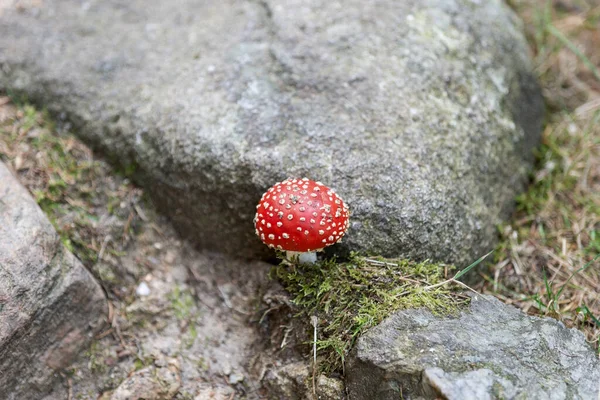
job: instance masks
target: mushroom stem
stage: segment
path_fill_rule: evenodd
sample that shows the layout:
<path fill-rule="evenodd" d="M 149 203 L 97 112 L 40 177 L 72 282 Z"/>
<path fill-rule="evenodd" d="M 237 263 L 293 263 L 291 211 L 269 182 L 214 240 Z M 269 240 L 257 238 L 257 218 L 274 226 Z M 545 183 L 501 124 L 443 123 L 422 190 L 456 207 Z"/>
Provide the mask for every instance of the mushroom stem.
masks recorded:
<path fill-rule="evenodd" d="M 297 258 L 299 263 L 312 264 L 313 264 L 317 261 L 317 257 L 316 252 L 304 252 L 286 251 L 286 258 L 289 260 L 293 260 Z"/>

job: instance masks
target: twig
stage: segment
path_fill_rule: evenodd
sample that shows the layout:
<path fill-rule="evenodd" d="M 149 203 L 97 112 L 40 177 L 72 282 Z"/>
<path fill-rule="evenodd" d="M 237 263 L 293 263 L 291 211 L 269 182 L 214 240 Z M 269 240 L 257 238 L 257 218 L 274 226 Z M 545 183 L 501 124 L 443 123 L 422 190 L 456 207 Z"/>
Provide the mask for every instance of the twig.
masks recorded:
<path fill-rule="evenodd" d="M 102 259 L 106 249 L 108 242 L 113 238 L 109 235 L 106 235 L 103 241 L 99 252 L 97 258 L 97 262 L 100 262 Z"/>
<path fill-rule="evenodd" d="M 317 358 L 317 332 L 318 320 L 317 316 L 313 315 L 312 317 L 311 315 L 311 324 L 312 324 L 314 328 L 313 341 L 313 364 L 312 379 L 313 393 L 316 399 L 316 380 Z"/>
<path fill-rule="evenodd" d="M 72 381 L 71 377 L 67 377 L 68 391 L 68 398 L 66 399 L 71 400 L 73 397 L 73 388 Z"/>

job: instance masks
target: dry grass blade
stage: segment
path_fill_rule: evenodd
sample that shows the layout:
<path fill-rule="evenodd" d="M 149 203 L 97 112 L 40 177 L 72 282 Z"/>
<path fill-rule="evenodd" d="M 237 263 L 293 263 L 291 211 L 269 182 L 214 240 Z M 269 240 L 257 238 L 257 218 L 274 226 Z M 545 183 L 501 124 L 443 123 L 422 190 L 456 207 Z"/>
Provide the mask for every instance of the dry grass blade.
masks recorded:
<path fill-rule="evenodd" d="M 510 2 L 524 20 L 528 37 L 535 53 L 536 67 L 550 113 L 543 137 L 543 144 L 538 154 L 538 163 L 532 185 L 527 192 L 518 198 L 518 210 L 511 224 L 502 228 L 503 241 L 496 255 L 496 266 L 479 289 L 496 295 L 528 312 L 555 317 L 563 321 L 566 325 L 582 329 L 590 342 L 598 343 L 600 334 L 600 266 L 598 260 L 600 248 L 600 51 L 600 6 L 591 7 L 590 2 L 569 0 L 557 1 L 517 1 Z"/>

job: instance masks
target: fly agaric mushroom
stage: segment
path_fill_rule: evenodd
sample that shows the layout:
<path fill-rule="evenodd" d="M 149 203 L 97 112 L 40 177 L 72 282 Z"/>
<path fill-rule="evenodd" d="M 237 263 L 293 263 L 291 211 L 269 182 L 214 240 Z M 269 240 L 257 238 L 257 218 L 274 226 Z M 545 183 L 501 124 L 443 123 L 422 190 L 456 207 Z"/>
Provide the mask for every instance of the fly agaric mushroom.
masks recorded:
<path fill-rule="evenodd" d="M 272 248 L 285 251 L 288 259 L 298 256 L 299 262 L 312 263 L 316 262 L 316 252 L 339 241 L 344 235 L 349 225 L 349 211 L 343 200 L 331 189 L 319 182 L 312 181 L 307 178 L 299 179 L 290 178 L 276 184 L 264 193 L 258 205 L 254 221 L 257 234 L 263 242 Z"/>

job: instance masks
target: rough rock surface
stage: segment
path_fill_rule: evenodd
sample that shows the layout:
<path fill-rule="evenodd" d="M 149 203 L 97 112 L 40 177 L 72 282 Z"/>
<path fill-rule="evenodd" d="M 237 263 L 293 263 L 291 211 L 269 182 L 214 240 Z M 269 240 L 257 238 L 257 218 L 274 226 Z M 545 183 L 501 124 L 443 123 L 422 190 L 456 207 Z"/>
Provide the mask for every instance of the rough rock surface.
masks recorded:
<path fill-rule="evenodd" d="M 52 226 L 35 202 L 4 165 L 0 162 L 0 398 L 9 400 L 41 398 L 41 394 L 50 389 L 54 377 L 59 370 L 68 366 L 77 354 L 97 333 L 107 312 L 107 306 L 103 291 L 91 275 L 70 252 L 65 249 Z"/>
<path fill-rule="evenodd" d="M 384 255 L 430 258 L 466 264 L 490 249 L 496 239 L 496 223 L 510 210 L 515 194 L 521 189 L 531 158 L 530 149 L 538 142 L 542 112 L 541 96 L 530 71 L 527 47 L 515 14 L 500 0 L 394 0 L 333 2 L 322 0 L 203 1 L 181 0 L 172 1 L 148 0 L 87 2 L 73 0 L 49 0 L 41 2 L 8 2 L 0 12 L 0 87 L 25 95 L 75 124 L 81 135 L 127 165 L 136 165 L 160 205 L 177 222 L 177 226 L 204 247 L 250 256 L 267 250 L 254 235 L 252 224 L 255 205 L 263 191 L 281 178 L 304 175 L 335 187 L 351 207 L 353 223 L 345 241 L 337 251 L 364 250 Z"/>
<path fill-rule="evenodd" d="M 566 328 L 562 323 L 550 318 L 530 317 L 513 307 L 504 304 L 492 297 L 477 295 L 472 300 L 470 310 L 461 313 L 458 318 L 439 318 L 424 310 L 413 310 L 398 312 L 360 338 L 347 364 L 349 400 L 366 399 L 381 400 L 398 398 L 400 392 L 405 399 L 425 398 L 430 399 L 442 398 L 451 400 L 478 399 L 597 399 L 600 387 L 600 362 L 580 331 Z"/>

